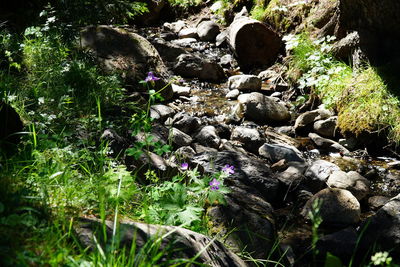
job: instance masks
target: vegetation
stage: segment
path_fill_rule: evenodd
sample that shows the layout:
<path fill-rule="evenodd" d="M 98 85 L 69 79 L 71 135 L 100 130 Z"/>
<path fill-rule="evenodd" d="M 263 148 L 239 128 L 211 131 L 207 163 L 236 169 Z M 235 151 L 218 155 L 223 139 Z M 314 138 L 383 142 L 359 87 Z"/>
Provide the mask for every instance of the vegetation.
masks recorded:
<path fill-rule="evenodd" d="M 343 133 L 349 132 L 358 135 L 364 132 L 380 132 L 384 130 L 389 132 L 390 140 L 397 144 L 400 142 L 399 120 L 400 112 L 399 101 L 397 97 L 392 94 L 375 69 L 371 65 L 354 72 L 350 66 L 336 60 L 329 54 L 331 38 L 327 37 L 313 42 L 305 35 L 288 35 L 285 39 L 288 49 L 292 51 L 292 55 L 289 64 L 292 73 L 298 73 L 298 69 L 302 73 L 298 80 L 300 89 L 311 88 L 312 92 L 320 97 L 324 103 L 329 107 L 337 110 L 338 114 L 338 125 Z"/>

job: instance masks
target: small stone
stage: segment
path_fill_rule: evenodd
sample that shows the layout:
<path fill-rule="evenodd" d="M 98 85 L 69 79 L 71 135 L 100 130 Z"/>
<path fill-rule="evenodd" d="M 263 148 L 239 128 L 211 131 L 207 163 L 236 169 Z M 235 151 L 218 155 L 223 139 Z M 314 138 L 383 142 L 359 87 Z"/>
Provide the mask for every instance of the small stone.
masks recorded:
<path fill-rule="evenodd" d="M 320 135 L 326 137 L 331 138 L 335 136 L 335 132 L 337 125 L 337 116 L 335 116 L 328 118 L 328 119 L 316 121 L 313 126 L 315 132 Z"/>
<path fill-rule="evenodd" d="M 238 89 L 235 89 L 230 91 L 226 94 L 225 98 L 226 97 L 228 99 L 237 99 L 238 95 L 239 97 L 240 91 Z"/>
<path fill-rule="evenodd" d="M 178 34 L 179 38 L 183 39 L 184 38 L 196 38 L 194 39 L 198 38 L 197 31 L 197 29 L 195 28 L 188 28 L 180 30 Z"/>
<path fill-rule="evenodd" d="M 294 127 L 297 134 L 303 134 L 308 133 L 313 126 L 313 125 L 315 121 L 329 118 L 332 114 L 331 112 L 325 109 L 316 109 L 318 110 L 314 110 L 306 112 L 302 114 L 296 119 Z"/>
<path fill-rule="evenodd" d="M 213 126 L 204 126 L 196 136 L 195 139 L 201 144 L 205 146 L 208 146 L 212 148 L 218 148 L 221 142 L 221 140 L 217 133 L 216 128 Z"/>
<path fill-rule="evenodd" d="M 389 199 L 391 198 L 384 196 L 373 196 L 369 198 L 368 197 L 368 202 L 369 208 L 374 211 L 375 211 L 382 207 L 391 200 Z"/>
<path fill-rule="evenodd" d="M 192 139 L 190 136 L 176 128 L 172 128 L 170 131 L 170 137 L 172 141 L 173 144 L 177 147 L 187 146 L 191 144 L 193 140 Z"/>
<path fill-rule="evenodd" d="M 201 41 L 214 41 L 216 37 L 220 32 L 219 26 L 214 22 L 212 21 L 204 21 L 200 23 L 197 28 L 197 33 Z"/>
<path fill-rule="evenodd" d="M 181 86 L 174 84 L 172 84 L 172 89 L 174 93 L 175 94 L 179 96 L 190 96 L 191 90 L 191 88 L 187 86 Z"/>
<path fill-rule="evenodd" d="M 287 161 L 292 161 L 303 162 L 305 161 L 300 151 L 296 148 L 288 145 L 278 144 L 265 144 L 260 147 L 258 151 L 260 155 L 261 156 L 266 158 L 272 162 L 273 163 L 274 163 L 282 159 L 284 159 Z"/>
<path fill-rule="evenodd" d="M 229 77 L 228 82 L 228 87 L 231 89 L 237 89 L 243 91 L 257 91 L 261 90 L 261 79 L 254 75 L 237 75 Z"/>
<path fill-rule="evenodd" d="M 171 108 L 165 105 L 159 104 L 155 105 L 152 105 L 150 109 L 150 117 L 156 120 L 166 121 L 165 120 L 165 119 L 174 115 L 175 111 Z"/>
<path fill-rule="evenodd" d="M 236 141 L 238 141 L 242 143 L 244 148 L 249 151 L 253 153 L 257 153 L 260 146 L 265 142 L 265 138 L 261 136 L 260 132 L 256 129 L 239 126 L 234 128 L 231 135 L 231 140 Z"/>
<path fill-rule="evenodd" d="M 338 143 L 332 140 L 328 139 L 322 137 L 317 134 L 313 133 L 309 133 L 309 135 L 308 135 L 313 142 L 319 147 L 324 149 L 329 152 L 337 152 L 345 154 L 349 154 L 350 152 L 346 148 L 342 146 Z"/>
<path fill-rule="evenodd" d="M 342 171 L 334 171 L 329 177 L 327 181 L 328 186 L 335 188 L 339 188 L 348 190 L 353 193 L 354 196 L 359 200 L 363 199 L 369 192 L 370 182 L 365 178 L 355 171 L 351 171 L 347 173 Z"/>

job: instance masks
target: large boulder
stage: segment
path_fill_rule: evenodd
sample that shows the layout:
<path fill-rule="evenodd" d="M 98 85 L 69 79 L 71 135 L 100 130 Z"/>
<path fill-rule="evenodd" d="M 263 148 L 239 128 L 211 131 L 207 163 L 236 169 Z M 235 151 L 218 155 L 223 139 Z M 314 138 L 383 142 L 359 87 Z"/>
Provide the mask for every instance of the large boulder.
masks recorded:
<path fill-rule="evenodd" d="M 363 231 L 361 242 L 362 247 L 367 249 L 377 243 L 383 250 L 392 251 L 399 255 L 400 251 L 400 194 L 393 198 L 380 209 L 378 210 L 376 214 L 368 219 L 360 229 L 360 231 Z"/>
<path fill-rule="evenodd" d="M 223 151 L 221 152 L 206 152 L 195 156 L 192 160 L 192 164 L 197 164 L 203 168 L 204 168 L 205 173 L 212 174 L 220 171 L 228 164 L 235 167 L 234 168 L 235 173 L 225 179 L 226 184 L 230 185 L 237 181 L 248 186 L 253 189 L 259 192 L 264 199 L 270 202 L 276 201 L 276 198 L 278 194 L 279 182 L 270 169 L 264 162 L 256 158 L 250 157 L 243 153 L 231 151 Z"/>
<path fill-rule="evenodd" d="M 313 207 L 313 203 L 318 199 L 321 203 L 319 213 L 325 225 L 338 226 L 346 226 L 354 224 L 359 223 L 361 211 L 360 204 L 356 198 L 352 195 L 350 191 L 342 189 L 334 188 L 327 188 L 322 190 L 316 194 L 309 200 L 307 202 L 302 211 L 302 215 L 306 218 Z"/>
<path fill-rule="evenodd" d="M 167 69 L 162 60 L 159 54 L 152 44 L 143 37 L 139 35 L 123 29 L 106 26 L 88 26 L 83 29 L 80 34 L 80 43 L 81 47 L 90 51 L 95 55 L 102 70 L 106 72 L 117 72 L 121 73 L 128 87 L 138 88 L 138 82 L 145 79 L 148 72 L 152 71 L 158 77 L 163 79 L 156 81 L 155 85 L 156 89 L 161 89 L 167 84 L 163 81 L 168 77 Z M 163 97 L 167 99 L 171 99 L 173 94 L 171 86 L 167 86 L 162 92 Z"/>
<path fill-rule="evenodd" d="M 248 266 L 247 264 L 218 241 L 203 235 L 180 227 L 156 225 L 148 224 L 125 220 L 118 224 L 117 234 L 118 234 L 120 247 L 125 247 L 127 252 L 133 244 L 136 249 L 136 256 L 139 251 L 144 255 L 150 251 L 145 250 L 151 243 L 156 244 L 152 248 L 159 246 L 159 251 L 162 255 L 157 263 L 161 263 L 169 257 L 173 259 L 192 259 L 196 254 L 198 256 L 195 261 L 210 266 L 228 266 L 237 267 Z M 104 221 L 104 225 L 100 219 L 80 218 L 73 225 L 76 236 L 84 248 L 97 249 L 100 245 L 104 250 L 107 245 L 104 238 L 109 242 L 113 239 L 113 222 L 108 220 Z M 168 250 L 169 244 L 173 244 L 173 250 Z M 165 252 L 170 252 L 170 254 L 165 254 Z"/>
<path fill-rule="evenodd" d="M 229 33 L 228 35 L 229 43 L 238 58 L 239 64 L 244 68 L 251 68 L 258 65 L 263 65 L 272 63 L 275 61 L 280 49 L 282 46 L 282 41 L 278 34 L 261 22 L 247 17 L 238 17 L 229 27 Z"/>
<path fill-rule="evenodd" d="M 245 251 L 251 254 L 254 258 L 267 258 L 272 247 L 276 239 L 276 231 L 274 214 L 272 206 L 250 187 L 240 183 L 237 183 L 230 186 L 230 193 L 225 197 L 226 201 L 226 205 L 219 205 L 210 207 L 207 212 L 211 234 L 218 234 L 223 237 L 224 243 L 235 252 Z"/>
<path fill-rule="evenodd" d="M 274 122 L 279 122 L 286 121 L 290 119 L 290 115 L 289 111 L 286 106 L 282 103 L 276 101 L 276 99 L 269 97 L 257 92 L 252 93 L 239 95 L 238 99 L 239 103 L 243 104 L 245 108 L 244 114 L 247 118 L 261 123 Z"/>
<path fill-rule="evenodd" d="M 187 78 L 198 78 L 202 80 L 214 82 L 219 82 L 225 79 L 226 77 L 222 67 L 217 63 L 210 60 L 204 59 L 198 56 L 191 54 L 182 54 L 177 58 L 177 62 L 174 67 L 174 72 L 177 74 Z"/>

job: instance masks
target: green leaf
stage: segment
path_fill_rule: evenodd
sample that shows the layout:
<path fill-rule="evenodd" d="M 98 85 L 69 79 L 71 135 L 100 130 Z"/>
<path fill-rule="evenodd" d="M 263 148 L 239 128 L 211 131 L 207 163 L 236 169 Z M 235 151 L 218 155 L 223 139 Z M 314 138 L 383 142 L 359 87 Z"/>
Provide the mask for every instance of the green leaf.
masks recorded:
<path fill-rule="evenodd" d="M 342 267 L 343 265 L 340 259 L 337 257 L 328 252 L 326 256 L 324 267 Z"/>
<path fill-rule="evenodd" d="M 203 210 L 202 208 L 191 206 L 187 206 L 183 211 L 178 213 L 177 215 L 179 219 L 180 222 L 185 223 L 190 223 L 201 219 L 200 217 L 201 213 Z"/>

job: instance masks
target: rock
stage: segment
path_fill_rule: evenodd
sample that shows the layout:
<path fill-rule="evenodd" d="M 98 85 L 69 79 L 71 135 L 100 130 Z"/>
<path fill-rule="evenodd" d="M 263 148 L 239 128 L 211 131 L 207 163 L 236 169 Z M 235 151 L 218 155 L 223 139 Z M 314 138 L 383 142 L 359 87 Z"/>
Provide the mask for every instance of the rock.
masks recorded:
<path fill-rule="evenodd" d="M 309 133 L 309 137 L 319 148 L 323 148 L 325 150 L 329 152 L 337 152 L 345 154 L 349 154 L 351 152 L 344 147 L 338 143 L 332 140 L 324 138 L 314 133 Z"/>
<path fill-rule="evenodd" d="M 174 84 L 172 84 L 172 89 L 174 93 L 175 94 L 179 96 L 190 96 L 191 90 L 191 88 L 187 86 L 181 86 Z"/>
<path fill-rule="evenodd" d="M 218 148 L 221 142 L 221 140 L 217 133 L 216 128 L 213 126 L 204 126 L 196 136 L 195 138 L 200 144 L 214 148 Z"/>
<path fill-rule="evenodd" d="M 370 182 L 365 178 L 355 171 L 351 171 L 347 173 L 342 171 L 334 171 L 329 177 L 327 181 L 328 186 L 334 188 L 338 188 L 345 189 L 349 191 L 359 200 L 363 199 L 369 192 Z"/>
<path fill-rule="evenodd" d="M 283 160 L 280 160 L 271 165 L 271 170 L 275 172 L 279 171 L 283 171 L 288 168 L 288 165 L 286 160 L 285 159 L 281 159 Z"/>
<path fill-rule="evenodd" d="M 172 31 L 176 33 L 179 33 L 186 25 L 186 23 L 184 21 L 180 20 L 177 21 L 172 23 L 164 23 L 163 26 L 164 28 Z"/>
<path fill-rule="evenodd" d="M 178 36 L 178 37 L 182 39 L 185 38 L 196 38 L 194 39 L 198 38 L 197 29 L 195 28 L 185 28 L 187 29 L 183 29 L 179 31 Z"/>
<path fill-rule="evenodd" d="M 191 44 L 195 43 L 198 41 L 194 38 L 180 38 L 182 39 L 174 40 L 173 39 L 172 43 L 181 47 L 191 47 Z"/>
<path fill-rule="evenodd" d="M 360 45 L 360 37 L 357 31 L 355 31 L 350 33 L 345 37 L 338 41 L 332 46 L 331 51 L 333 55 L 341 60 L 345 61 L 352 57 L 353 55 L 354 50 L 358 48 Z"/>
<path fill-rule="evenodd" d="M 297 140 L 287 135 L 287 133 L 280 133 L 278 130 L 277 132 L 273 131 L 272 130 L 267 128 L 264 133 L 269 143 L 278 144 L 287 144 L 287 145 L 295 147 L 299 149 L 301 147 L 301 143 Z"/>
<path fill-rule="evenodd" d="M 369 198 L 368 199 L 368 205 L 370 209 L 375 211 L 382 207 L 391 200 L 389 199 L 391 198 L 384 196 L 373 196 Z"/>
<path fill-rule="evenodd" d="M 1 152 L 7 153 L 12 151 L 15 147 L 14 146 L 19 142 L 20 138 L 19 132 L 22 132 L 23 128 L 23 124 L 18 113 L 8 104 L 0 100 L 0 146 Z"/>
<path fill-rule="evenodd" d="M 188 146 L 183 146 L 179 148 L 174 152 L 174 156 L 178 161 L 179 162 L 186 162 L 193 157 L 196 153 L 192 147 Z"/>
<path fill-rule="evenodd" d="M 265 258 L 275 242 L 276 232 L 275 227 L 273 210 L 272 206 L 251 188 L 242 184 L 236 184 L 229 187 L 231 191 L 226 197 L 227 204 L 210 207 L 207 213 L 211 226 L 209 231 L 213 234 L 223 235 L 224 243 L 236 252 L 242 252 L 243 250 L 252 254 L 252 256 L 261 259 Z"/>
<path fill-rule="evenodd" d="M 320 120 L 326 119 L 332 116 L 331 112 L 325 109 L 316 109 L 318 110 L 314 110 L 306 112 L 302 114 L 296 119 L 294 127 L 297 134 L 304 134 L 308 133 L 311 129 L 315 121 Z"/>
<path fill-rule="evenodd" d="M 170 137 L 174 146 L 177 147 L 187 146 L 191 144 L 193 140 L 192 139 L 190 136 L 176 128 L 171 128 L 170 133 Z"/>
<path fill-rule="evenodd" d="M 150 252 L 146 250 L 142 251 L 148 242 L 152 242 L 159 248 L 161 255 L 160 260 L 153 263 L 158 265 L 167 260 L 167 254 L 163 254 L 170 244 L 174 244 L 172 252 L 168 257 L 179 259 L 192 259 L 194 255 L 198 255 L 195 261 L 215 267 L 222 266 L 248 266 L 247 264 L 218 241 L 198 233 L 176 226 L 168 226 L 154 225 L 136 222 L 128 220 L 124 220 L 118 224 L 117 234 L 120 241 L 120 247 L 126 247 L 126 251 L 129 251 L 132 244 L 135 244 L 136 251 L 136 255 L 140 252 L 145 254 Z M 100 241 L 104 238 L 103 233 L 107 236 L 107 240 L 112 240 L 114 222 L 107 220 L 104 222 L 105 228 L 100 219 L 80 218 L 74 223 L 73 228 L 79 241 L 85 249 L 89 248 L 96 251 L 97 246 L 102 246 L 104 251 L 107 245 Z M 157 239 L 162 236 L 159 246 Z"/>
<path fill-rule="evenodd" d="M 308 166 L 304 163 L 298 162 L 288 162 L 287 165 L 289 165 L 286 170 L 280 173 L 277 173 L 276 176 L 279 180 L 282 183 L 290 189 L 292 188 L 296 188 L 305 178 L 304 173 Z"/>
<path fill-rule="evenodd" d="M 261 71 L 258 75 L 258 77 L 262 80 L 269 80 L 273 82 L 274 81 L 278 79 L 278 77 L 280 77 L 283 75 L 279 73 L 272 69 L 266 69 L 268 70 Z"/>
<path fill-rule="evenodd" d="M 362 248 L 366 250 L 377 244 L 383 251 L 391 251 L 399 256 L 400 250 L 400 195 L 397 196 L 393 198 L 381 208 L 377 212 L 374 216 L 370 217 L 360 228 L 363 233 L 360 243 Z"/>
<path fill-rule="evenodd" d="M 184 77 L 191 78 L 198 78 L 201 80 L 216 82 L 219 82 L 225 79 L 225 74 L 221 66 L 215 62 L 212 62 L 194 55 L 188 54 L 182 54 L 177 58 L 177 62 L 174 67 L 175 73 Z"/>
<path fill-rule="evenodd" d="M 173 163 L 164 159 L 160 156 L 150 151 L 143 151 L 143 152 L 138 159 L 134 159 L 128 156 L 126 160 L 126 165 L 128 166 L 129 170 L 133 170 L 137 171 L 138 182 L 145 184 L 149 182 L 139 177 L 145 177 L 145 173 L 149 170 L 155 171 L 157 175 L 161 180 L 168 179 L 173 176 L 177 174 L 178 170 L 176 165 Z"/>
<path fill-rule="evenodd" d="M 281 144 L 268 144 L 266 143 L 260 147 L 258 151 L 260 155 L 266 158 L 271 162 L 274 163 L 282 159 L 284 159 L 289 162 L 290 161 L 303 162 L 305 161 L 300 151 L 296 148 L 292 146 Z"/>
<path fill-rule="evenodd" d="M 240 126 L 234 128 L 231 135 L 231 140 L 233 141 L 237 141 L 242 143 L 244 148 L 249 151 L 255 154 L 257 154 L 260 146 L 264 143 L 265 143 L 265 139 L 256 128 L 248 128 Z"/>
<path fill-rule="evenodd" d="M 264 123 L 271 121 L 279 122 L 286 121 L 290 119 L 290 114 L 288 110 L 285 105 L 279 102 L 276 102 L 273 98 L 265 96 L 263 94 L 256 92 L 251 93 L 239 95 L 238 99 L 239 103 L 244 104 L 245 108 L 244 115 L 248 118 L 257 122 Z"/>
<path fill-rule="evenodd" d="M 272 97 L 281 98 L 282 97 L 282 93 L 280 92 L 275 92 L 270 95 Z"/>
<path fill-rule="evenodd" d="M 164 32 L 160 33 L 160 38 L 164 39 L 166 41 L 171 41 L 178 38 L 177 34 L 175 32 L 171 32 L 167 31 L 169 32 Z M 158 39 L 157 37 L 156 39 Z"/>
<path fill-rule="evenodd" d="M 173 116 L 175 113 L 175 111 L 171 108 L 168 106 L 160 104 L 155 104 L 157 105 L 152 105 L 150 108 L 150 118 L 154 119 L 155 120 L 165 121 L 167 118 Z"/>
<path fill-rule="evenodd" d="M 181 112 L 176 114 L 172 120 L 166 122 L 167 125 L 172 125 L 182 131 L 190 135 L 197 131 L 199 128 L 201 124 L 200 123 L 200 119 L 189 115 L 185 113 Z"/>
<path fill-rule="evenodd" d="M 249 17 L 249 14 L 247 9 L 245 5 L 241 10 L 241 11 L 236 14 L 234 18 L 234 20 L 236 20 L 243 17 Z"/>
<path fill-rule="evenodd" d="M 331 138 L 335 136 L 335 132 L 337 125 L 337 116 L 333 116 L 325 120 L 320 120 L 315 122 L 313 126 L 315 132 L 320 135 L 329 138 Z"/>
<path fill-rule="evenodd" d="M 239 97 L 240 91 L 238 89 L 235 89 L 230 91 L 226 94 L 225 98 L 226 97 L 228 99 L 237 99 L 238 95 Z"/>
<path fill-rule="evenodd" d="M 205 153 L 211 153 L 218 152 L 218 150 L 217 149 L 205 146 L 204 146 L 200 144 L 194 143 L 196 144 L 193 144 L 194 149 L 196 152 L 196 154 Z"/>
<path fill-rule="evenodd" d="M 107 144 L 110 149 L 109 153 L 110 152 L 112 156 L 113 157 L 117 157 L 122 154 L 125 149 L 129 146 L 129 141 L 117 134 L 115 130 L 111 129 L 106 129 L 103 133 L 100 138 L 101 141 L 107 143 Z"/>
<path fill-rule="evenodd" d="M 176 59 L 179 55 L 187 53 L 185 49 L 177 45 L 170 42 L 167 42 L 161 39 L 156 39 L 152 43 L 159 53 L 161 57 L 164 61 L 171 62 L 175 62 Z"/>
<path fill-rule="evenodd" d="M 211 5 L 210 10 L 214 13 L 218 12 L 219 10 L 223 8 L 223 2 L 221 1 L 216 1 L 215 3 Z"/>
<path fill-rule="evenodd" d="M 216 46 L 219 47 L 220 47 L 226 44 L 227 43 L 228 33 L 226 30 L 224 31 L 223 31 L 216 36 Z"/>
<path fill-rule="evenodd" d="M 120 71 L 127 84 L 134 88 L 138 88 L 138 82 L 145 79 L 148 72 L 153 71 L 156 76 L 162 78 L 168 77 L 167 69 L 162 60 L 159 54 L 152 44 L 138 34 L 132 33 L 122 29 L 105 26 L 90 26 L 84 28 L 80 34 L 80 43 L 82 48 L 91 50 L 95 55 L 103 71 L 108 72 Z M 162 94 L 171 98 L 172 90 L 169 86 Z"/>
<path fill-rule="evenodd" d="M 278 34 L 264 24 L 256 20 L 245 17 L 239 17 L 233 21 L 233 22 L 229 27 L 229 35 L 228 33 L 229 44 L 235 53 L 242 68 L 246 69 L 249 68 L 253 68 L 258 65 L 263 65 L 272 63 L 275 61 L 280 49 L 282 46 L 282 41 Z"/>
<path fill-rule="evenodd" d="M 350 191 L 342 189 L 334 188 L 327 188 L 322 190 L 313 196 L 306 204 L 303 209 L 301 214 L 305 217 L 308 217 L 308 213 L 312 208 L 313 202 L 317 199 L 322 201 L 319 213 L 325 225 L 338 226 L 346 226 L 354 224 L 359 222 L 361 212 L 360 205 L 357 199 L 352 195 Z"/>
<path fill-rule="evenodd" d="M 231 67 L 233 64 L 232 65 L 233 57 L 229 54 L 222 56 L 220 60 L 220 63 L 222 67 L 227 68 Z"/>
<path fill-rule="evenodd" d="M 227 164 L 234 166 L 235 173 L 226 178 L 225 179 L 227 186 L 236 181 L 237 181 L 248 186 L 254 190 L 258 191 L 264 199 L 270 202 L 276 201 L 276 197 L 278 194 L 279 182 L 273 174 L 268 166 L 262 161 L 256 158 L 251 158 L 243 153 L 231 151 L 223 151 L 221 152 L 210 152 L 197 155 L 191 160 L 194 165 L 198 164 L 204 167 L 205 172 L 209 174 L 213 174 L 222 170 L 225 166 Z"/>
<path fill-rule="evenodd" d="M 261 90 L 261 79 L 254 75 L 237 75 L 229 77 L 228 81 L 228 85 L 229 89 L 237 89 L 241 91 L 257 91 Z"/>
<path fill-rule="evenodd" d="M 321 253 L 323 257 L 329 252 L 343 260 L 344 259 L 350 259 L 353 255 L 356 248 L 357 241 L 358 237 L 357 232 L 353 227 L 349 227 L 331 234 L 325 235 L 319 238 L 317 242 L 316 249 Z"/>
<path fill-rule="evenodd" d="M 336 165 L 330 162 L 323 160 L 317 160 L 312 163 L 310 167 L 306 170 L 305 175 L 308 179 L 307 182 L 309 182 L 311 187 L 315 190 L 319 190 L 324 187 L 327 180 L 331 174 L 335 171 L 340 171 L 340 168 Z"/>
<path fill-rule="evenodd" d="M 214 22 L 212 21 L 202 21 L 197 27 L 197 33 L 201 41 L 210 41 L 210 42 L 214 41 L 216 37 L 220 32 L 219 26 Z"/>
<path fill-rule="evenodd" d="M 356 149 L 358 143 L 356 138 L 354 137 L 348 137 L 350 138 L 340 139 L 339 138 L 338 143 L 347 149 L 351 151 L 354 151 L 352 150 Z"/>

